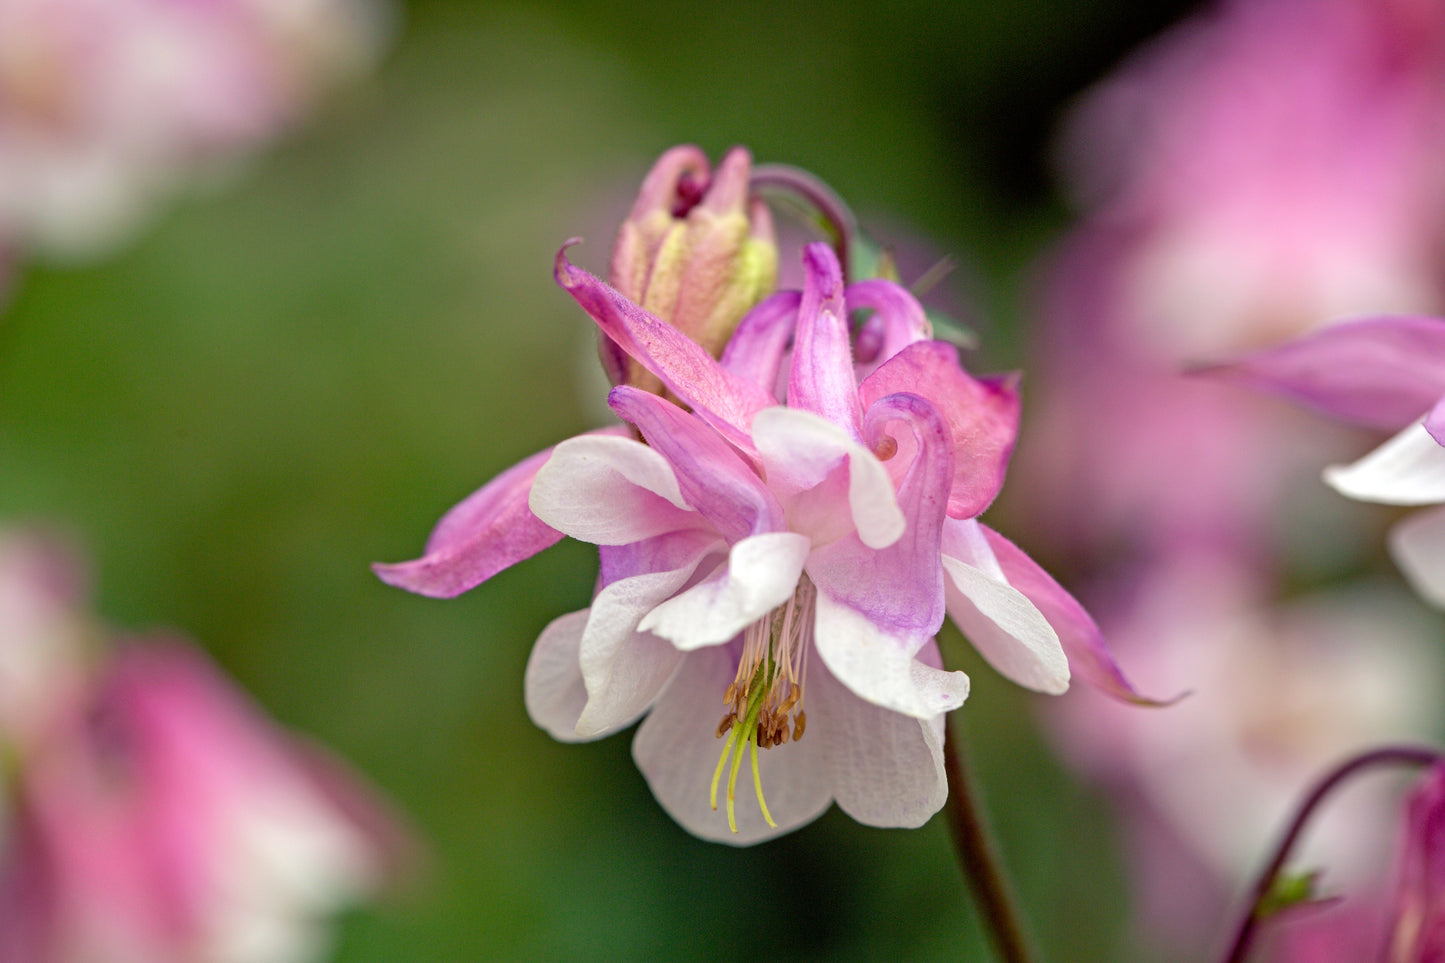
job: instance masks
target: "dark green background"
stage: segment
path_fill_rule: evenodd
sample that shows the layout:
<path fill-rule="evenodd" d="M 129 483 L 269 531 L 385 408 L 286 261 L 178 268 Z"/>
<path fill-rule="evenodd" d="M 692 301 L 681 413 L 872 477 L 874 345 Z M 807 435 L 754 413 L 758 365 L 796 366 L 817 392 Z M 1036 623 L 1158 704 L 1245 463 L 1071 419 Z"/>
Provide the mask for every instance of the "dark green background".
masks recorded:
<path fill-rule="evenodd" d="M 96 558 L 99 611 L 123 628 L 178 627 L 196 638 L 281 721 L 335 746 L 407 811 L 432 855 L 419 880 L 392 901 L 346 918 L 338 957 L 343 961 L 872 959 L 978 959 L 985 952 L 940 820 L 912 833 L 862 828 L 835 812 L 783 840 L 742 851 L 692 840 L 653 803 L 621 735 L 595 745 L 561 746 L 530 725 L 521 703 L 521 673 L 534 636 L 551 617 L 586 605 L 596 564 L 589 547 L 565 543 L 453 602 L 418 599 L 375 581 L 366 563 L 413 557 L 444 509 L 515 460 L 595 423 L 601 400 L 584 380 L 591 325 L 549 276 L 556 247 L 572 233 L 588 235 L 578 260 L 600 268 L 616 216 L 657 152 L 693 140 L 713 154 L 742 142 L 761 160 L 800 164 L 828 180 L 865 218 L 883 212 L 960 256 L 983 319 L 983 368 L 1018 364 L 1020 280 L 1028 260 L 1067 223 L 1048 175 L 1047 141 L 1069 99 L 1189 4 L 1104 5 L 1082 0 L 879 4 L 412 3 L 386 63 L 371 82 L 338 98 L 224 193 L 180 201 L 136 244 L 100 267 L 30 269 L 0 325 L 0 517 L 54 522 L 84 538 Z M 950 627 L 944 653 L 974 675 L 974 694 L 958 718 L 1040 942 L 1054 960 L 1115 959 L 1123 926 L 1118 859 L 1102 803 L 1071 783 L 1040 747 L 1026 697 L 982 666 Z"/>

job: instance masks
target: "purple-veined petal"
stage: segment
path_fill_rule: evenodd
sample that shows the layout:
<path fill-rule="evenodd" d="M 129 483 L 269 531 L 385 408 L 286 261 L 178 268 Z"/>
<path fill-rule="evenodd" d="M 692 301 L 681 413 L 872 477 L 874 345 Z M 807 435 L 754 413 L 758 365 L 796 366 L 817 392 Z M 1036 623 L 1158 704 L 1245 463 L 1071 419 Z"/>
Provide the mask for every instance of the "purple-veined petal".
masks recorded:
<path fill-rule="evenodd" d="M 753 436 L 768 478 L 768 487 L 780 498 L 788 512 L 790 529 L 812 535 L 822 527 L 840 534 L 846 532 L 849 515 L 863 544 L 877 549 L 893 543 L 903 534 L 907 523 L 898 504 L 890 474 L 873 452 L 842 429 L 814 414 L 780 406 L 760 411 L 754 421 Z M 844 464 L 847 460 L 847 513 L 832 502 L 830 490 L 811 500 L 807 497 Z M 815 525 L 803 516 L 821 516 Z M 828 503 L 814 505 L 814 500 Z"/>
<path fill-rule="evenodd" d="M 683 651 L 725 643 L 793 595 L 811 546 L 807 537 L 791 532 L 771 532 L 746 538 L 732 546 L 726 565 L 700 583 L 658 605 L 640 622 L 640 629 L 658 634 Z"/>
<path fill-rule="evenodd" d="M 945 523 L 941 560 L 946 575 L 945 592 L 947 613 L 974 647 L 1000 673 L 1021 686 L 1051 694 L 1066 692 L 1070 678 L 1069 663 L 1057 634 L 1042 613 L 1025 595 L 1009 585 L 977 522 L 952 519 Z"/>
<path fill-rule="evenodd" d="M 723 694 L 734 677 L 740 652 L 737 646 L 720 646 L 691 651 L 640 727 L 632 745 L 633 757 L 659 803 L 681 827 L 700 838 L 742 846 L 772 838 L 809 823 L 825 810 L 832 799 L 828 780 L 827 731 L 826 720 L 810 721 L 804 739 L 758 752 L 759 780 L 776 827 L 769 826 L 761 814 L 751 776 L 750 758 L 744 760 L 736 782 L 735 811 L 738 834 L 730 833 L 726 813 L 726 771 L 719 787 L 717 810 L 710 808 L 710 785 L 725 741 L 714 734 L 724 713 Z"/>
<path fill-rule="evenodd" d="M 778 387 L 783 355 L 793 332 L 801 297 L 800 291 L 785 290 L 777 292 L 755 306 L 741 321 L 724 350 L 721 363 L 725 369 L 764 387 L 771 393 Z"/>
<path fill-rule="evenodd" d="M 582 610 L 555 618 L 539 636 L 529 657 L 524 676 L 524 699 L 528 715 L 537 726 L 559 741 L 574 742 L 583 740 L 576 732 L 576 724 L 588 699 L 578 660 L 580 642 L 589 611 Z"/>
<path fill-rule="evenodd" d="M 611 580 L 595 595 L 579 645 L 579 664 L 588 700 L 576 723 L 577 735 L 593 739 L 627 726 L 647 709 L 680 662 L 680 653 L 665 640 L 639 629 L 639 624 L 651 610 L 684 587 L 705 558 L 722 550 L 724 546 L 713 534 L 694 530 L 674 533 L 631 545 L 603 550 L 610 556 L 604 566 L 610 575 L 634 572 Z"/>
<path fill-rule="evenodd" d="M 1336 417 L 1379 428 L 1393 428 L 1428 411 L 1445 392 L 1445 320 L 1430 317 L 1390 316 L 1364 319 L 1329 326 L 1304 337 L 1231 363 L 1199 369 L 1205 374 L 1237 380 L 1315 408 Z"/>
<path fill-rule="evenodd" d="M 1445 608 L 1445 509 L 1431 509 L 1413 514 L 1397 523 L 1390 531 L 1389 544 L 1392 556 L 1413 588 L 1425 601 L 1438 608 Z"/>
<path fill-rule="evenodd" d="M 601 545 L 619 545 L 706 523 L 689 507 L 670 465 L 662 455 L 632 438 L 583 436 L 560 443 L 532 482 L 529 505 L 533 514 L 571 537 Z"/>
<path fill-rule="evenodd" d="M 713 429 L 668 400 L 636 388 L 620 385 L 609 394 L 609 404 L 619 416 L 637 426 L 653 451 L 668 461 L 684 499 L 731 542 L 759 532 L 783 528 L 783 511 L 777 499 L 743 458 Z"/>
<path fill-rule="evenodd" d="M 856 282 L 848 286 L 845 293 L 845 301 L 849 313 L 859 310 L 871 310 L 875 313 L 867 320 L 859 334 L 855 362 L 859 369 L 859 380 L 890 359 L 910 344 L 927 339 L 930 327 L 924 310 L 915 297 L 900 285 L 885 279 L 876 278 Z"/>
<path fill-rule="evenodd" d="M 952 469 L 952 452 L 947 429 L 935 409 L 916 394 L 895 394 L 878 400 L 869 410 L 862 429 L 867 440 L 881 440 L 886 431 L 901 423 L 908 427 L 914 453 L 900 482 L 896 501 L 907 522 L 903 534 L 889 545 L 874 550 L 852 535 L 815 548 L 806 568 L 821 592 L 859 611 L 889 634 L 918 641 L 934 636 L 944 617 L 943 577 L 939 561 L 942 530 Z"/>
<path fill-rule="evenodd" d="M 919 661 L 915 656 L 932 638 L 894 634 L 870 619 L 863 612 L 830 596 L 820 584 L 816 598 L 815 647 L 832 676 L 862 700 L 921 720 L 960 707 L 969 693 L 969 679 L 964 672 L 947 672 Z"/>
<path fill-rule="evenodd" d="M 527 504 L 535 476 L 555 451 L 551 447 L 511 467 L 448 511 L 433 529 L 422 557 L 404 563 L 372 565 L 373 570 L 383 582 L 426 596 L 441 598 L 455 597 L 560 540 L 563 534 L 535 517 Z"/>
<path fill-rule="evenodd" d="M 802 746 L 818 727 L 827 741 L 829 780 L 834 797 L 845 812 L 859 822 L 872 826 L 910 828 L 920 826 L 943 806 L 948 790 L 942 755 L 944 716 L 940 714 L 917 719 L 860 699 L 821 666 L 812 668 L 809 679 L 810 723 Z M 931 643 L 920 654 L 934 663 L 928 667 L 936 671 L 939 663 L 936 646 Z"/>
<path fill-rule="evenodd" d="M 1106 694 L 1123 701 L 1143 705 L 1159 705 L 1168 703 L 1142 696 L 1127 679 L 1109 651 L 1099 627 L 1079 603 L 1046 572 L 1009 540 L 986 526 L 979 525 L 1007 581 L 1036 606 L 1054 629 L 1067 656 L 1071 671 Z"/>
<path fill-rule="evenodd" d="M 1432 437 L 1421 423 L 1415 422 L 1353 464 L 1332 466 L 1324 470 L 1325 481 L 1342 494 L 1361 501 L 1400 505 L 1421 505 L 1445 502 L 1445 449 Z"/>
<path fill-rule="evenodd" d="M 755 412 L 776 403 L 772 390 L 726 370 L 700 346 L 680 331 L 647 312 L 587 272 L 568 263 L 565 251 L 571 240 L 557 253 L 555 278 L 589 314 L 604 333 L 661 380 L 679 398 L 744 451 L 751 452 L 748 430 Z"/>
<path fill-rule="evenodd" d="M 787 403 L 790 408 L 815 413 L 854 436 L 859 436 L 861 415 L 852 359 L 849 327 L 844 305 L 841 271 L 836 256 L 826 244 L 812 243 L 804 249 L 805 285 L 798 313 L 792 362 L 787 392 Z"/>
<path fill-rule="evenodd" d="M 988 507 L 1000 490 L 1017 435 L 1020 407 L 1016 376 L 985 380 L 975 379 L 962 369 L 954 346 L 936 340 L 912 343 L 866 379 L 860 387 L 860 397 L 866 410 L 881 397 L 898 392 L 909 392 L 923 396 L 936 407 L 949 426 L 955 455 L 955 466 L 947 513 L 954 518 L 973 518 Z"/>

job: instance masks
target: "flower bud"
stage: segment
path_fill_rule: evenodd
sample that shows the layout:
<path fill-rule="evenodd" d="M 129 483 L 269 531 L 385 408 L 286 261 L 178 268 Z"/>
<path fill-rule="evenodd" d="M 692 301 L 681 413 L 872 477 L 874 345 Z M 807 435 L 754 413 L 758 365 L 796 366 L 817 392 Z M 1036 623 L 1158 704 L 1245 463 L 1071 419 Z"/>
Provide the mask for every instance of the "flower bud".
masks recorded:
<path fill-rule="evenodd" d="M 749 197 L 751 158 L 746 148 L 733 148 L 713 172 L 702 150 L 690 145 L 675 147 L 663 154 L 648 174 L 631 211 L 618 233 L 610 266 L 610 283 L 623 295 L 682 331 L 718 358 L 736 326 L 750 308 L 775 288 L 777 273 L 777 247 L 770 213 L 761 200 Z M 602 347 L 604 363 L 613 382 L 660 390 L 656 379 L 606 341 Z"/>

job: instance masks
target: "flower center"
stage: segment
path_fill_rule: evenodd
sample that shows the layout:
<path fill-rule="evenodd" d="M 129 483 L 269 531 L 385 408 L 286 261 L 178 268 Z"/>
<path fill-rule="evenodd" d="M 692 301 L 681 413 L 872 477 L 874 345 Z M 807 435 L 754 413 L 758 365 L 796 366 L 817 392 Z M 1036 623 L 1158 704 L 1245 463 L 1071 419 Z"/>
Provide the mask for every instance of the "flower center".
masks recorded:
<path fill-rule="evenodd" d="M 728 709 L 717 726 L 716 737 L 727 737 L 711 785 L 711 806 L 716 811 L 719 783 L 731 757 L 726 799 L 729 828 L 736 834 L 735 788 L 744 753 L 750 753 L 752 773 L 760 809 L 769 826 L 777 828 L 765 802 L 758 765 L 758 751 L 801 739 L 807 726 L 803 703 L 808 650 L 812 647 L 815 589 L 805 574 L 788 602 L 749 626 L 743 633 L 743 648 L 735 678 L 725 691 L 724 701 Z"/>

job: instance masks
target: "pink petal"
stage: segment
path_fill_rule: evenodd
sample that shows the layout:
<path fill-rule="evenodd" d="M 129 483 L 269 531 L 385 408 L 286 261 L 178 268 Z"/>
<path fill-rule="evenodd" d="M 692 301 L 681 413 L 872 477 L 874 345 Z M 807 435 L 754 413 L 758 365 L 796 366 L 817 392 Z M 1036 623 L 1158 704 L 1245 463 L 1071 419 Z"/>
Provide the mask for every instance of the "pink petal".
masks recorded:
<path fill-rule="evenodd" d="M 686 651 L 727 642 L 793 596 L 811 545 L 806 537 L 792 532 L 770 532 L 743 539 L 732 547 L 726 565 L 698 584 L 658 605 L 641 621 L 639 628 L 667 639 L 679 649 Z"/>
<path fill-rule="evenodd" d="M 1424 421 L 1425 428 L 1430 435 L 1438 444 L 1445 446 L 1445 397 L 1441 397 L 1431 409 Z"/>
<path fill-rule="evenodd" d="M 799 291 L 778 291 L 755 306 L 741 321 L 724 350 L 721 361 L 722 366 L 729 371 L 773 391 L 778 384 L 782 358 L 793 331 L 801 297 Z"/>
<path fill-rule="evenodd" d="M 1009 583 L 1036 605 L 1057 633 L 1073 672 L 1107 694 L 1123 701 L 1144 705 L 1166 704 L 1139 694 L 1128 681 L 1108 650 L 1099 627 L 1078 602 L 1049 575 L 1011 542 L 986 526 L 980 526 L 986 539 Z"/>
<path fill-rule="evenodd" d="M 973 518 L 986 509 L 1000 491 L 1018 430 L 1020 407 L 1016 376 L 995 380 L 977 380 L 962 369 L 954 346 L 938 341 L 919 341 L 904 349 L 865 380 L 859 391 L 865 410 L 881 397 L 898 392 L 909 392 L 923 396 L 939 410 L 950 428 L 955 456 L 955 468 L 947 513 L 954 518 Z"/>
<path fill-rule="evenodd" d="M 826 809 L 831 799 L 826 722 L 810 720 L 804 739 L 758 752 L 760 780 L 776 828 L 768 826 L 761 813 L 750 774 L 750 759 L 745 760 L 737 779 L 735 809 L 738 834 L 730 833 L 725 808 L 727 773 L 722 778 L 716 811 L 710 805 L 710 783 L 725 742 L 713 734 L 724 713 L 723 694 L 733 680 L 740 653 L 736 646 L 719 646 L 691 652 L 640 727 L 633 744 L 633 757 L 659 803 L 685 830 L 700 838 L 742 846 L 776 837 L 812 821 Z"/>
<path fill-rule="evenodd" d="M 1393 904 L 1392 936 L 1389 959 L 1413 963 L 1431 963 L 1445 958 L 1445 763 L 1435 763 L 1413 790 L 1408 801 Z"/>
<path fill-rule="evenodd" d="M 651 393 L 621 385 L 610 392 L 609 403 L 618 416 L 638 426 L 652 451 L 665 458 L 674 472 L 683 497 L 729 541 L 733 542 L 755 533 L 784 529 L 782 507 L 756 473 L 717 432 L 673 403 Z"/>
<path fill-rule="evenodd" d="M 604 334 L 661 379 L 668 389 L 744 451 L 752 450 L 747 432 L 755 412 L 777 403 L 770 389 L 726 370 L 701 347 L 677 329 L 642 309 L 589 273 L 569 264 L 564 253 L 574 238 L 557 253 L 555 278 L 592 317 Z"/>
<path fill-rule="evenodd" d="M 812 536 L 817 544 L 848 533 L 850 521 L 864 545 L 877 549 L 891 544 L 904 533 L 906 522 L 894 493 L 894 484 L 885 467 L 870 450 L 839 427 L 814 414 L 780 406 L 760 412 L 754 422 L 753 435 L 767 474 L 769 488 L 786 503 L 791 529 Z M 846 508 L 835 498 L 832 489 L 825 484 L 847 460 Z M 821 528 L 832 529 L 832 534 L 824 538 Z M 821 525 L 812 525 L 809 517 L 816 517 Z"/>
<path fill-rule="evenodd" d="M 1427 412 L 1445 392 L 1445 321 L 1432 317 L 1388 316 L 1335 324 L 1307 336 L 1235 362 L 1202 368 L 1201 373 L 1238 381 L 1312 407 L 1339 418 L 1390 430 Z"/>
<path fill-rule="evenodd" d="M 912 294 L 898 284 L 880 278 L 860 281 L 848 286 L 844 295 L 848 311 L 870 310 L 874 312 L 859 333 L 855 361 L 860 369 L 857 376 L 861 379 L 909 345 L 928 338 L 929 324 L 923 308 Z"/>
<path fill-rule="evenodd" d="M 947 431 L 936 411 L 917 395 L 898 394 L 881 399 L 870 407 L 864 426 L 865 437 L 873 441 L 887 427 L 900 422 L 909 425 L 917 450 L 899 486 L 898 504 L 907 522 L 903 535 L 887 547 L 871 550 L 854 535 L 815 549 L 806 568 L 821 594 L 853 609 L 881 633 L 894 639 L 893 646 L 909 657 L 940 628 L 944 615 L 944 591 L 940 552 L 944 511 L 952 470 L 952 456 Z M 820 651 L 834 642 L 824 642 L 820 630 Z M 851 677 L 835 669 L 846 683 Z M 840 653 L 837 658 L 854 658 Z"/>
<path fill-rule="evenodd" d="M 1032 601 L 1008 583 L 977 522 L 970 520 L 951 520 L 945 523 L 942 551 L 947 612 L 963 634 L 996 670 L 1019 685 L 1045 693 L 1058 694 L 1067 690 L 1070 678 L 1069 663 L 1056 632 Z"/>
<path fill-rule="evenodd" d="M 841 270 L 834 252 L 824 243 L 811 243 L 804 249 L 805 285 L 799 310 L 787 397 L 788 407 L 817 414 L 856 437 L 859 433 L 860 411 L 852 359 L 848 321 L 844 305 Z"/>
<path fill-rule="evenodd" d="M 941 808 L 949 793 L 942 758 L 944 716 L 938 713 L 924 719 L 902 714 L 861 699 L 821 667 L 814 667 L 809 677 L 807 697 L 810 703 L 810 723 L 803 743 L 814 736 L 815 728 L 822 728 L 828 751 L 828 780 L 840 808 L 857 821 L 872 826 L 910 828 L 919 827 Z M 936 666 L 940 664 L 935 644 L 930 643 L 922 655 Z"/>
<path fill-rule="evenodd" d="M 374 564 L 373 570 L 383 582 L 429 597 L 451 598 L 476 586 L 503 570 L 560 541 L 563 534 L 537 519 L 528 506 L 529 495 L 535 476 L 554 451 L 549 448 L 512 467 L 448 511 L 430 534 L 423 557 L 399 564 Z"/>
<path fill-rule="evenodd" d="M 582 436 L 560 443 L 534 479 L 529 502 L 532 513 L 571 537 L 602 545 L 621 545 L 677 530 L 698 527 L 706 523 L 688 504 L 668 462 L 659 453 L 632 438 Z"/>

